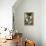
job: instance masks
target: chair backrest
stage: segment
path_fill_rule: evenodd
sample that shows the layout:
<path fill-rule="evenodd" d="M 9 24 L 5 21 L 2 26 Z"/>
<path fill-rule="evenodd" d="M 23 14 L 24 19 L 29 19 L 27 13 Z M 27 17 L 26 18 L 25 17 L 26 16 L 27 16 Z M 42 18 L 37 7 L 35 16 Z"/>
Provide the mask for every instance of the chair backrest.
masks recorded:
<path fill-rule="evenodd" d="M 26 40 L 25 42 L 25 46 L 35 46 L 35 43 L 31 40 Z"/>
<path fill-rule="evenodd" d="M 16 42 L 16 46 L 21 46 L 22 45 L 22 41 L 23 37 L 22 39 L 22 33 L 15 33 L 15 37 L 16 41 L 15 39 Z"/>

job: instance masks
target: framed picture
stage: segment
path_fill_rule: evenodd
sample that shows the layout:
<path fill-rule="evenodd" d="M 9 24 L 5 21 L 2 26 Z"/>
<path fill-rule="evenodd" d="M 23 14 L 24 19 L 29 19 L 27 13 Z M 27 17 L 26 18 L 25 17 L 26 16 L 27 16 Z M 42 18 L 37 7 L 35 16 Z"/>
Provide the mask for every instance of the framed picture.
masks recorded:
<path fill-rule="evenodd" d="M 25 12 L 24 15 L 24 25 L 33 25 L 33 12 Z"/>

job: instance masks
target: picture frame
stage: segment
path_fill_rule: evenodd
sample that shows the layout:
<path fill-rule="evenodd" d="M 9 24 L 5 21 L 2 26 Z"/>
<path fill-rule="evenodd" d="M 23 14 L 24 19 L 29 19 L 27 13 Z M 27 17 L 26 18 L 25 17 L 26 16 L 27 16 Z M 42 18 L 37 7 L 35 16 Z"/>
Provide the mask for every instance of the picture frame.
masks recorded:
<path fill-rule="evenodd" d="M 24 25 L 33 25 L 33 20 L 34 22 L 33 17 L 33 12 L 25 12 L 24 15 Z"/>

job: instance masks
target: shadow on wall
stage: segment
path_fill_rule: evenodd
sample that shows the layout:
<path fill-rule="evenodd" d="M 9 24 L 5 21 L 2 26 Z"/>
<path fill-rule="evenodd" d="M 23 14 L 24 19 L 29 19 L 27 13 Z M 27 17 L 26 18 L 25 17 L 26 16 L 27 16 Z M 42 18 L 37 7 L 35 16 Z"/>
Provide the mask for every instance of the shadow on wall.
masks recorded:
<path fill-rule="evenodd" d="M 16 5 L 14 4 L 13 10 L 14 14 L 15 21 L 14 19 L 15 24 L 15 28 L 17 28 L 18 32 L 22 32 L 23 34 L 23 36 L 26 40 L 26 38 L 29 39 L 33 39 L 35 41 L 36 45 L 37 46 L 41 46 L 41 37 L 40 39 L 41 33 L 41 28 L 40 30 L 41 26 L 40 24 L 41 22 L 41 17 L 40 19 L 41 15 L 40 12 L 41 14 L 40 9 L 41 9 L 40 4 L 41 3 L 40 0 L 24 0 L 24 1 L 20 3 L 20 5 L 17 4 L 17 8 L 15 7 Z M 32 27 L 31 25 L 27 26 L 24 25 L 24 12 L 34 12 L 34 25 Z M 27 35 L 28 33 L 28 37 Z M 19 2 L 19 1 L 18 0 L 18 2 Z M 38 34 L 38 35 L 37 36 L 37 34 Z"/>

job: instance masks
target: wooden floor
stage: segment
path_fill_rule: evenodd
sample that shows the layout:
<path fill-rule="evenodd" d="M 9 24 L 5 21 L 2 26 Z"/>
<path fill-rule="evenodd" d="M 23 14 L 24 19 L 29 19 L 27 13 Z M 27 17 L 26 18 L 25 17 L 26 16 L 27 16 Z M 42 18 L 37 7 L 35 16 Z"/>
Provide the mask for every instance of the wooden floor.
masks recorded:
<path fill-rule="evenodd" d="M 22 46 L 22 37 L 20 37 L 21 35 L 21 33 L 18 34 L 17 32 L 15 36 L 14 34 L 14 37 L 11 37 L 14 39 L 10 40 L 3 39 L 1 37 L 0 42 L 0 46 L 17 46 L 21 45 Z M 5 42 L 3 42 L 5 40 L 7 41 Z M 2 41 L 3 43 L 1 43 Z"/>
<path fill-rule="evenodd" d="M 0 46 L 16 46 L 15 41 L 15 39 L 11 40 L 6 40 L 6 42 L 2 43 Z"/>

